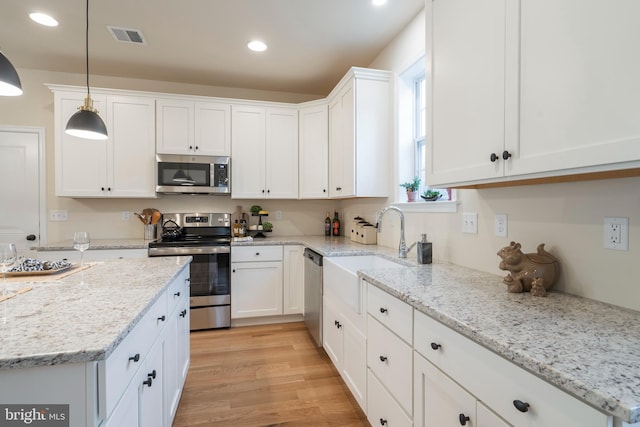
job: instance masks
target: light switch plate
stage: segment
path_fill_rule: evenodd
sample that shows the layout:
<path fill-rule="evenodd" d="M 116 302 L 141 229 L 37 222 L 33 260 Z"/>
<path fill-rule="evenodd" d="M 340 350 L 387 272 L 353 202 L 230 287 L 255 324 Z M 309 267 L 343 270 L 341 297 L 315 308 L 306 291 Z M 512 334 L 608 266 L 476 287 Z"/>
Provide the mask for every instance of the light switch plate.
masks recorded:
<path fill-rule="evenodd" d="M 507 214 L 496 214 L 495 217 L 494 224 L 495 224 L 494 228 L 495 228 L 494 232 L 496 237 L 507 237 Z"/>
<path fill-rule="evenodd" d="M 462 228 L 462 233 L 474 234 L 478 234 L 478 217 L 477 213 L 463 213 L 462 216 L 463 221 Z"/>
<path fill-rule="evenodd" d="M 628 223 L 629 219 L 624 217 L 605 217 L 604 220 L 603 243 L 605 249 L 611 249 L 615 250 L 628 251 L 628 233 L 629 227 Z"/>

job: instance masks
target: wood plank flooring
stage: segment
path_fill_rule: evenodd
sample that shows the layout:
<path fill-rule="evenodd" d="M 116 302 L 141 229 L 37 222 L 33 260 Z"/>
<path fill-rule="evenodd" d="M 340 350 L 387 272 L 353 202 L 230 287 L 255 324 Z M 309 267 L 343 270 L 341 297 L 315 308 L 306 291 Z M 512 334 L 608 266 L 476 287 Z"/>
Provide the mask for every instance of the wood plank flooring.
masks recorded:
<path fill-rule="evenodd" d="M 178 427 L 199 426 L 338 426 L 342 427 L 369 426 L 366 418 L 324 351 L 316 347 L 303 322 L 240 327 L 222 330 L 191 332 L 191 365 L 173 426 Z"/>

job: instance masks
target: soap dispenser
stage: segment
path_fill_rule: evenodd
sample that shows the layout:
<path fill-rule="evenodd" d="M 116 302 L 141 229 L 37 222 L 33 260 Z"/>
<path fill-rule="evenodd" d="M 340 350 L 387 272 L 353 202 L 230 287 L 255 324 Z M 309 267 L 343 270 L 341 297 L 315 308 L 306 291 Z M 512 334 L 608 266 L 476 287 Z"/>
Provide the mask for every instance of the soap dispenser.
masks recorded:
<path fill-rule="evenodd" d="M 432 243 L 427 241 L 427 234 L 421 234 L 421 241 L 417 242 L 417 262 L 420 264 L 432 264 Z"/>

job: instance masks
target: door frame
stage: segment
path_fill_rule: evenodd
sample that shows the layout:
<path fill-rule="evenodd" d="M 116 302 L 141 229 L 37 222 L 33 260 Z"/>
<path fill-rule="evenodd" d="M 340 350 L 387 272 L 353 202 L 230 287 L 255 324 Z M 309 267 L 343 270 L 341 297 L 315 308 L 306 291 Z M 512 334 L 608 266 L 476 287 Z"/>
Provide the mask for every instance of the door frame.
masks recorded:
<path fill-rule="evenodd" d="M 39 246 L 47 243 L 47 226 L 46 203 L 47 190 L 46 187 L 46 156 L 45 127 L 23 126 L 12 126 L 0 125 L 0 132 L 27 133 L 38 134 L 38 169 L 39 177 L 38 181 L 39 189 L 38 202 L 39 204 L 38 223 Z"/>

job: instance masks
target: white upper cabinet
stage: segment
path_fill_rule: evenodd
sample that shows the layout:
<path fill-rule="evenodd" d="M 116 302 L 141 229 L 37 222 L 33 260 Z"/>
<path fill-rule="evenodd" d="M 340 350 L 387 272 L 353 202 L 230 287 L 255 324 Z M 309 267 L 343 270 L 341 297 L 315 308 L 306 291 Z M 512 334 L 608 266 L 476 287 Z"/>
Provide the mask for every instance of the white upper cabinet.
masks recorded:
<path fill-rule="evenodd" d="M 427 30 L 426 34 L 427 70 L 430 99 L 428 122 L 430 146 L 427 179 L 430 185 L 441 186 L 493 182 L 640 167 L 640 121 L 634 119 L 640 115 L 640 105 L 636 101 L 640 92 L 640 63 L 630 53 L 640 49 L 640 29 L 632 18 L 640 15 L 640 3 L 632 0 L 616 0 L 612 2 L 556 0 L 508 2 L 493 0 L 426 0 Z"/>
<path fill-rule="evenodd" d="M 77 110 L 86 95 L 83 90 L 73 91 L 62 91 L 54 89 L 55 117 L 55 154 L 56 196 L 79 197 L 131 197 L 138 198 L 155 197 L 155 133 L 154 118 L 155 104 L 152 98 L 110 94 L 92 93 L 94 104 L 107 127 L 108 139 L 103 141 L 88 140 L 71 136 L 64 133 L 67 121 Z"/>
<path fill-rule="evenodd" d="M 319 199 L 328 198 L 329 194 L 328 161 L 329 163 L 328 110 L 327 104 L 324 100 L 320 103 L 308 103 L 299 109 L 299 191 L 300 199 Z"/>
<path fill-rule="evenodd" d="M 230 156 L 231 125 L 230 104 L 225 103 L 196 101 L 189 99 L 158 99 L 156 104 L 157 152 L 161 154 L 191 154 L 221 156 Z"/>
<path fill-rule="evenodd" d="M 343 78 L 328 97 L 329 103 L 329 194 L 330 198 L 355 197 L 385 197 L 389 195 L 391 140 L 391 117 L 392 113 L 390 81 L 391 73 L 386 71 L 357 68 L 353 67 Z"/>
<path fill-rule="evenodd" d="M 640 2 L 633 0 L 615 0 L 606 2 L 591 0 L 577 2 L 569 0 L 525 0 L 521 2 L 520 51 L 520 135 L 508 148 L 517 158 L 510 173 L 518 174 L 602 165 L 603 169 L 617 168 L 625 163 L 640 159 L 640 67 L 637 53 L 640 49 Z"/>
<path fill-rule="evenodd" d="M 281 199 L 298 198 L 298 121 L 297 108 L 268 107 L 247 105 L 233 105 L 232 110 L 232 151 L 233 155 L 232 166 L 232 198 L 272 198 Z"/>

